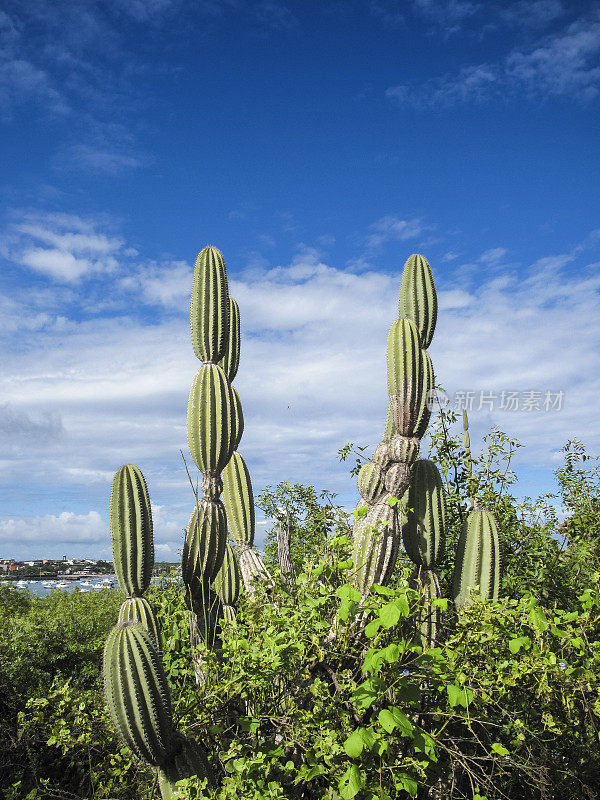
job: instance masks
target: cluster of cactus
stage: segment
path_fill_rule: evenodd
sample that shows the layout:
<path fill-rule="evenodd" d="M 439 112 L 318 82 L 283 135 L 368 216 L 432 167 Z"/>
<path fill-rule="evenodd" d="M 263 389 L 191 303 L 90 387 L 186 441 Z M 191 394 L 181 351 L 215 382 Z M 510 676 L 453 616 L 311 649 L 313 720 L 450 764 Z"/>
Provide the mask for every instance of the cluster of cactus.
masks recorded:
<path fill-rule="evenodd" d="M 224 260 L 219 250 L 208 246 L 199 253 L 194 270 L 190 314 L 193 351 L 203 363 L 193 381 L 188 404 L 187 428 L 190 453 L 203 478 L 186 532 L 181 564 L 194 653 L 200 640 L 217 649 L 219 625 L 233 619 L 242 581 L 251 595 L 257 579 L 273 581 L 254 545 L 255 522 L 253 493 L 248 467 L 237 449 L 244 429 L 240 398 L 232 383 L 237 373 L 240 351 L 240 322 L 238 305 L 229 295 Z M 438 639 L 440 583 L 435 569 L 445 551 L 446 501 L 442 479 L 434 462 L 416 457 L 429 420 L 434 387 L 433 367 L 427 349 L 433 337 L 437 314 L 437 297 L 430 266 L 421 255 L 408 258 L 401 281 L 398 318 L 391 326 L 387 349 L 388 414 L 382 440 L 358 474 L 359 501 L 353 536 L 354 584 L 365 598 L 374 583 L 386 585 L 392 574 L 401 544 L 414 565 L 413 582 L 425 596 L 418 623 L 423 642 L 432 647 Z M 116 730 L 134 754 L 156 769 L 163 800 L 172 797 L 175 781 L 195 774 L 215 782 L 204 750 L 175 731 L 167 682 L 161 660 L 159 631 L 151 607 L 143 596 L 149 585 L 154 561 L 151 508 L 146 483 L 139 468 L 127 464 L 116 473 L 111 493 L 110 518 L 114 565 L 120 586 L 127 597 L 105 646 L 103 671 L 107 706 Z M 498 532 L 494 517 L 471 500 L 472 508 L 459 539 L 453 590 L 455 605 L 461 611 L 476 586 L 483 597 L 498 597 L 500 574 Z M 472 483 L 468 423 L 464 415 L 465 447 L 469 487 Z M 197 682 L 204 680 L 201 656 L 194 655 Z M 233 539 L 238 556 L 227 539 Z M 289 532 L 285 531 L 289 557 Z"/>
<path fill-rule="evenodd" d="M 237 302 L 229 296 L 225 264 L 221 253 L 215 247 L 206 247 L 199 253 L 195 264 L 192 288 L 190 316 L 192 342 L 195 354 L 204 362 L 193 383 L 188 406 L 188 442 L 191 454 L 203 477 L 202 483 L 203 497 L 197 501 L 187 532 L 182 561 L 182 573 L 187 589 L 190 610 L 197 614 L 212 598 L 210 585 L 217 577 L 224 561 L 228 533 L 233 539 L 238 552 L 242 579 L 247 590 L 251 593 L 256 577 L 270 578 L 260 555 L 254 547 L 255 519 L 252 486 L 246 462 L 237 450 L 243 431 L 243 414 L 239 396 L 232 384 L 238 370 L 240 354 L 240 317 Z M 235 580 L 232 576 L 217 581 L 216 587 L 232 586 Z M 235 557 L 232 550 L 225 564 L 236 570 Z M 219 598 L 221 602 L 232 607 L 229 596 Z"/>
<path fill-rule="evenodd" d="M 434 396 L 434 372 L 427 349 L 432 341 L 437 317 L 437 296 L 430 265 L 424 257 L 414 254 L 405 262 L 399 294 L 399 318 L 391 325 L 387 347 L 387 382 L 389 402 L 383 438 L 370 460 L 363 464 L 358 475 L 358 487 L 361 497 L 356 509 L 353 536 L 354 583 L 365 598 L 374 582 L 384 586 L 390 580 L 401 545 L 414 565 L 412 583 L 423 591 L 425 599 L 421 615 L 421 636 L 426 645 L 434 645 L 439 629 L 439 607 L 433 601 L 441 596 L 440 581 L 435 569 L 445 553 L 446 501 L 444 485 L 437 466 L 430 460 L 417 458 L 421 441 L 429 422 Z M 454 578 L 454 596 L 456 607 L 462 610 L 476 585 L 483 597 L 497 598 L 500 579 L 498 533 L 493 514 L 474 507 L 465 525 L 459 541 Z M 465 448 L 470 479 L 470 452 L 467 423 L 465 417 Z"/>
<path fill-rule="evenodd" d="M 421 255 L 412 255 L 405 263 L 399 295 L 399 318 L 391 324 L 387 346 L 387 382 L 389 401 L 383 439 L 375 450 L 372 459 L 363 465 L 358 475 L 358 488 L 361 495 L 354 530 L 353 558 L 356 584 L 364 597 L 374 582 L 384 586 L 389 581 L 395 565 L 401 542 L 419 574 L 433 570 L 444 552 L 445 498 L 441 478 L 434 463 L 417 459 L 421 440 L 429 422 L 434 385 L 433 367 L 427 349 L 433 337 L 437 315 L 437 297 L 430 266 Z M 433 593 L 440 582 L 427 580 L 427 585 Z M 392 498 L 403 502 L 393 504 Z M 402 500 L 408 492 L 408 501 Z"/>
<path fill-rule="evenodd" d="M 114 726 L 122 739 L 139 758 L 158 771 L 158 780 L 163 800 L 169 800 L 173 794 L 176 781 L 195 775 L 205 777 L 212 783 L 213 777 L 205 754 L 202 749 L 176 731 L 173 724 L 170 695 L 161 657 L 159 631 L 151 606 L 143 595 L 149 587 L 154 565 L 153 529 L 151 507 L 145 478 L 137 466 L 129 464 L 118 469 L 113 481 L 110 504 L 110 524 L 114 567 L 121 590 L 127 595 L 121 607 L 117 623 L 108 636 L 103 655 L 104 689 L 108 711 Z"/>

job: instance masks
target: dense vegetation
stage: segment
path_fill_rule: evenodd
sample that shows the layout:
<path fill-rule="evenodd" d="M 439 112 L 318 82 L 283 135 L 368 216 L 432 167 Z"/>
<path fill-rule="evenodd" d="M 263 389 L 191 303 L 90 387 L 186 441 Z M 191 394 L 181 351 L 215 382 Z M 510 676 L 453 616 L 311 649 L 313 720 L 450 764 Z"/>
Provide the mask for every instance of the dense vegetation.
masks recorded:
<path fill-rule="evenodd" d="M 376 589 L 368 602 L 365 635 L 353 625 L 358 594 L 349 584 L 350 521 L 330 495 L 308 487 L 283 485 L 265 490 L 257 501 L 270 515 L 283 506 L 291 532 L 296 587 L 261 588 L 255 601 L 241 600 L 236 624 L 223 625 L 221 653 L 206 651 L 207 679 L 203 687 L 196 686 L 190 653 L 188 615 L 179 584 L 153 586 L 147 594 L 161 627 L 163 656 L 178 728 L 208 747 L 220 785 L 211 791 L 195 778 L 182 785 L 182 796 L 224 798 L 444 798 L 529 800 L 535 798 L 595 798 L 600 784 L 599 732 L 600 728 L 600 478 L 598 465 L 577 441 L 565 446 L 565 464 L 557 472 L 558 495 L 518 501 L 511 493 L 516 481 L 510 462 L 519 443 L 492 429 L 470 480 L 463 466 L 462 435 L 452 435 L 453 415 L 438 415 L 430 437 L 432 456 L 440 466 L 448 494 L 447 551 L 438 573 L 448 590 L 467 487 L 498 517 L 505 573 L 501 602 L 476 602 L 458 618 L 443 599 L 444 643 L 424 650 L 418 632 L 422 602 L 401 558 L 390 586 Z M 10 587 L 0 587 L 0 793 L 7 798 L 157 798 L 153 774 L 118 741 L 105 712 L 100 676 L 102 648 L 123 599 L 119 592 L 54 594 L 41 600 Z M 276 549 L 271 531 L 265 549 L 265 560 L 276 570 Z M 566 509 L 566 520 L 560 523 L 552 503 Z"/>

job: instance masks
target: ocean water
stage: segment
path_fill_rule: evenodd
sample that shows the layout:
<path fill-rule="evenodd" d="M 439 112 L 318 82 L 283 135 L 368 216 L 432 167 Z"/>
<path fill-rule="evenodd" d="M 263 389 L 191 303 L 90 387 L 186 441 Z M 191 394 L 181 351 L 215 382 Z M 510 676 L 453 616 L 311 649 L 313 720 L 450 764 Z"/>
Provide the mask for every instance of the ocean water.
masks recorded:
<path fill-rule="evenodd" d="M 1 585 L 10 585 L 17 589 L 26 589 L 32 594 L 39 596 L 46 596 L 56 589 L 71 592 L 77 589 L 82 592 L 96 592 L 104 588 L 113 589 L 118 589 L 117 579 L 115 575 L 104 575 L 106 576 L 83 578 L 78 580 L 66 581 L 59 579 L 50 580 L 16 581 L 2 581 Z"/>

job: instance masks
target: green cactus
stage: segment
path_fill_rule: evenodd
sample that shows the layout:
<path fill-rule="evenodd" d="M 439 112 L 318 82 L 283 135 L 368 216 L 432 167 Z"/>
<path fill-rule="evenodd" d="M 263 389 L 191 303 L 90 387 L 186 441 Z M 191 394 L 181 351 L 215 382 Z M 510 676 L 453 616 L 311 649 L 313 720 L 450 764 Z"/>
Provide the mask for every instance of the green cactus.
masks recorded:
<path fill-rule="evenodd" d="M 379 465 L 369 460 L 362 465 L 357 477 L 358 489 L 361 496 L 369 505 L 374 504 L 386 492 L 383 473 Z"/>
<path fill-rule="evenodd" d="M 139 468 L 132 464 L 121 466 L 113 480 L 110 502 L 110 527 L 114 566 L 121 590 L 129 596 L 141 596 L 149 586 L 154 563 L 153 529 L 149 495 L 144 477 Z"/>
<path fill-rule="evenodd" d="M 213 581 L 221 566 L 225 552 L 227 540 L 227 522 L 223 503 L 219 500 L 211 500 L 202 498 L 193 512 L 187 527 L 182 556 L 182 576 L 185 584 L 191 584 L 197 580 L 208 585 Z"/>
<path fill-rule="evenodd" d="M 493 514 L 483 509 L 472 510 L 464 524 L 459 538 L 453 580 L 453 597 L 456 608 L 460 611 L 468 605 L 471 590 L 478 586 L 482 599 L 498 599 L 501 582 L 499 535 L 495 518 Z"/>
<path fill-rule="evenodd" d="M 437 295 L 430 266 L 427 260 L 422 255 L 414 254 L 405 261 L 399 296 L 399 318 L 407 318 L 412 320 L 416 326 L 422 348 L 427 350 L 433 337 L 437 318 Z"/>
<path fill-rule="evenodd" d="M 161 649 L 160 637 L 157 623 L 151 607 L 147 600 L 143 597 L 136 596 L 127 598 L 121 606 L 118 618 L 118 623 L 124 623 L 129 622 L 141 624 L 149 633 L 159 653 Z"/>
<path fill-rule="evenodd" d="M 109 716 L 118 735 L 137 757 L 158 770 L 163 800 L 170 798 L 176 781 L 195 775 L 208 778 L 213 784 L 214 778 L 206 756 L 197 745 L 187 741 L 174 730 L 169 689 L 160 656 L 148 631 L 139 623 L 123 622 L 113 628 L 106 641 L 103 657 L 104 690 Z"/>
<path fill-rule="evenodd" d="M 408 507 L 406 519 L 402 529 L 403 543 L 407 553 L 415 565 L 430 570 L 437 564 L 443 555 L 445 546 L 446 504 L 445 492 L 441 476 L 437 467 L 433 462 L 425 459 L 418 459 L 413 466 L 408 495 Z"/>
<path fill-rule="evenodd" d="M 224 469 L 234 450 L 238 430 L 240 426 L 241 406 L 238 408 L 232 389 L 225 373 L 218 365 L 207 363 L 199 370 L 194 379 L 189 397 L 187 423 L 189 449 L 197 466 L 205 476 L 216 476 Z"/>
<path fill-rule="evenodd" d="M 435 571 L 417 567 L 411 577 L 411 586 L 421 592 L 422 598 L 418 613 L 417 626 L 421 643 L 424 648 L 432 648 L 439 644 L 441 637 L 441 609 L 432 602 L 442 597 L 442 593 L 439 579 Z"/>
<path fill-rule="evenodd" d="M 387 495 L 368 509 L 366 515 L 357 517 L 354 525 L 352 558 L 354 566 L 353 583 L 363 596 L 367 595 L 374 583 L 385 585 L 389 582 L 397 557 L 399 542 L 399 528 L 400 524 L 398 506 L 391 507 L 387 501 Z M 364 504 L 359 502 L 359 508 Z"/>
<path fill-rule="evenodd" d="M 104 650 L 103 669 L 105 696 L 110 717 L 117 732 L 128 747 L 142 760 L 156 767 L 163 767 L 169 760 L 175 748 L 175 734 L 172 717 L 170 695 L 161 659 L 147 631 L 139 624 L 125 622 L 114 627 L 108 636 Z"/>
<path fill-rule="evenodd" d="M 195 264 L 192 287 L 190 313 L 191 335 L 194 352 L 201 361 L 215 364 L 225 356 L 230 323 L 229 319 L 230 309 L 227 279 L 224 260 L 220 251 L 213 247 L 206 247 L 198 254 Z"/>
<path fill-rule="evenodd" d="M 229 327 L 227 341 L 227 345 L 224 356 L 220 359 L 219 364 L 222 368 L 230 382 L 233 382 L 238 370 L 240 357 L 240 320 L 239 307 L 237 303 L 233 298 L 229 297 Z"/>
<path fill-rule="evenodd" d="M 227 620 L 235 620 L 235 609 L 239 596 L 241 586 L 240 571 L 235 552 L 229 543 L 227 543 L 225 554 L 222 565 L 214 580 L 213 587 L 220 599 L 223 605 L 223 617 Z"/>

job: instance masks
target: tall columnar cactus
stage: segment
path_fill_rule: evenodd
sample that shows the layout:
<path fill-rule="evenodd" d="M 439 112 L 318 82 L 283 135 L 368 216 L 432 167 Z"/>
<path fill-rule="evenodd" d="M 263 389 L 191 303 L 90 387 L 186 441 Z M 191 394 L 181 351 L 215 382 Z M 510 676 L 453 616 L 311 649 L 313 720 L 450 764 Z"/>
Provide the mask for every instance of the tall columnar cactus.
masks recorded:
<path fill-rule="evenodd" d="M 108 636 L 103 655 L 103 672 L 105 697 L 111 721 L 120 737 L 139 759 L 158 770 L 160 788 L 164 800 L 172 797 L 175 781 L 195 775 L 214 781 L 206 756 L 198 746 L 188 741 L 174 730 L 170 694 L 161 659 L 153 640 L 144 627 L 138 623 L 124 622 L 118 624 Z"/>
<path fill-rule="evenodd" d="M 143 595 L 149 586 L 154 565 L 153 529 L 151 509 L 147 485 L 141 470 L 133 464 L 126 464 L 118 470 L 113 480 L 110 502 L 110 526 L 114 568 L 121 589 L 127 597 L 120 610 L 119 622 L 134 621 L 141 623 L 151 634 L 157 647 L 161 647 L 157 624 L 150 606 Z"/>
<path fill-rule="evenodd" d="M 453 600 L 458 611 L 468 606 L 471 590 L 478 587 L 482 599 L 498 599 L 501 582 L 501 572 L 499 536 L 496 521 L 493 514 L 483 509 L 473 509 L 465 522 L 459 538 L 453 580 Z"/>
<path fill-rule="evenodd" d="M 360 557 L 364 564 L 377 565 L 368 569 L 355 563 L 356 582 L 364 594 L 373 582 L 386 583 L 392 573 L 400 543 L 400 532 L 405 523 L 398 519 L 398 505 L 391 509 L 388 500 L 391 496 L 402 500 L 409 486 L 412 468 L 417 458 L 421 439 L 429 422 L 431 396 L 434 386 L 434 377 L 431 359 L 426 351 L 434 332 L 437 315 L 436 292 L 429 264 L 422 256 L 413 255 L 405 263 L 399 295 L 399 319 L 392 323 L 387 342 L 387 382 L 389 398 L 388 412 L 382 441 L 375 450 L 371 461 L 362 466 L 358 479 L 359 490 L 364 501 L 370 507 L 366 517 L 357 519 L 355 526 L 355 560 Z M 387 535 L 381 535 L 381 525 L 377 522 L 384 522 Z"/>

